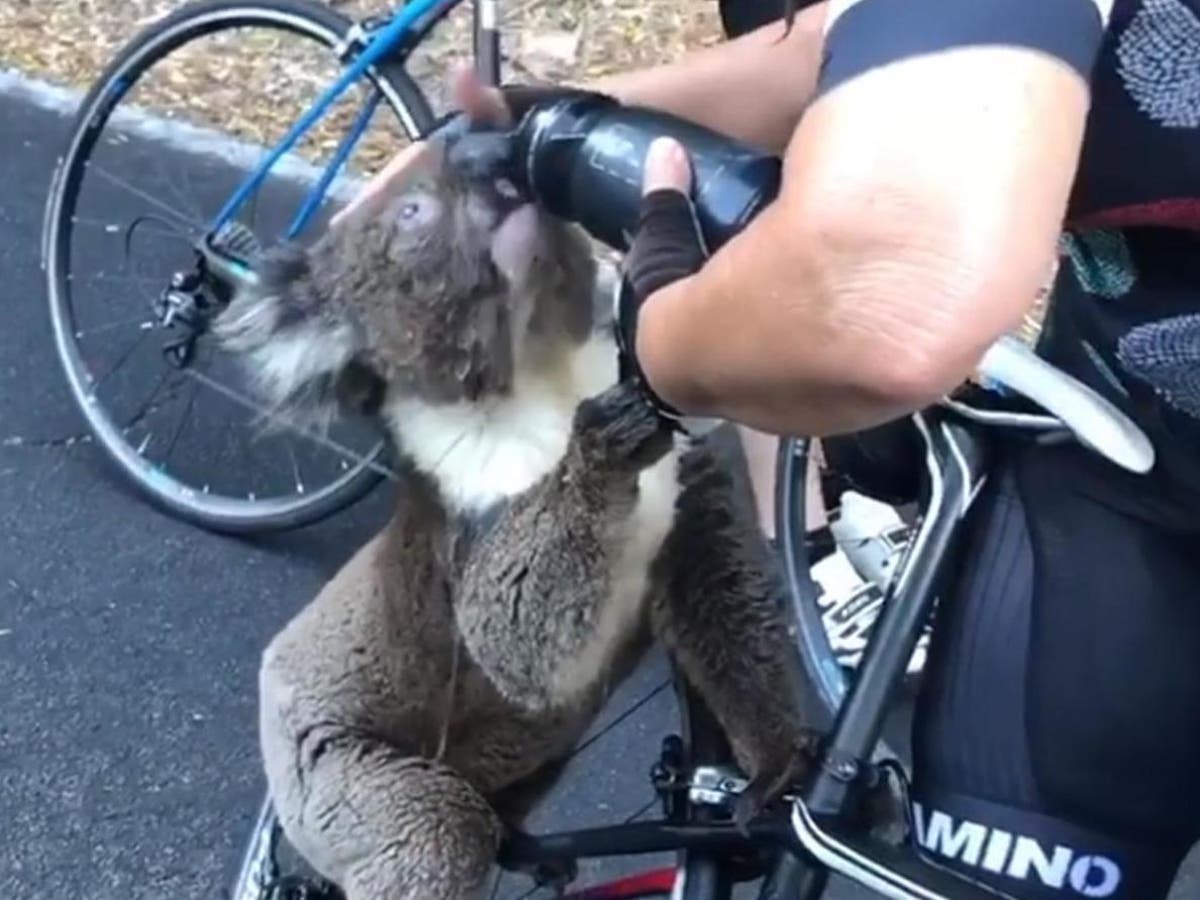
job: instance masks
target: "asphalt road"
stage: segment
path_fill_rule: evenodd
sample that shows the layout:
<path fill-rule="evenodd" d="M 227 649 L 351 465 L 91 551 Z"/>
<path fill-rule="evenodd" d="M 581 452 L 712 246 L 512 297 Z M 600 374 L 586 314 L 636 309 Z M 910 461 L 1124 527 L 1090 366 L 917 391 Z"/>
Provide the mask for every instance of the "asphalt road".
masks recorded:
<path fill-rule="evenodd" d="M 129 491 L 86 437 L 53 351 L 39 263 L 39 234 L 47 184 L 67 126 L 61 115 L 0 94 L 0 298 L 5 312 L 0 337 L 0 894 L 12 900 L 112 900 L 225 898 L 264 789 L 256 751 L 254 682 L 258 655 L 266 640 L 381 523 L 391 496 L 385 486 L 355 508 L 309 529 L 267 539 L 241 540 L 216 536 L 161 514 Z M 676 714 L 661 659 L 653 659 L 626 685 L 594 730 L 599 739 L 589 743 L 532 824 L 536 829 L 607 824 L 637 813 L 649 798 L 646 771 Z M 188 436 L 200 460 L 228 452 L 202 433 Z M 866 899 L 867 893 L 837 884 L 830 900 Z M 496 896 L 520 896 L 526 885 L 507 878 Z"/>
<path fill-rule="evenodd" d="M 273 541 L 247 542 L 213 536 L 157 513 L 115 480 L 97 448 L 77 439 L 85 430 L 69 399 L 52 347 L 39 262 L 38 231 L 52 163 L 66 123 L 57 115 L 0 97 L 0 290 L 5 312 L 0 338 L 0 699 L 0 894 L 14 898 L 210 898 L 223 896 L 262 791 L 255 746 L 253 686 L 257 655 L 264 641 L 361 540 L 383 508 L 377 501 L 309 531 Z"/>

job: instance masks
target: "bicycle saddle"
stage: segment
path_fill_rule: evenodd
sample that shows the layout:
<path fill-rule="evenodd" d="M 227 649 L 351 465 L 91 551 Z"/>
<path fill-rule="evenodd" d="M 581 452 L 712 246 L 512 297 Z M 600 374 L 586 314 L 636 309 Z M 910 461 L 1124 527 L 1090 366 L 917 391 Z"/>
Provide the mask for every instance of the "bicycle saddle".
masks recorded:
<path fill-rule="evenodd" d="M 1050 415 L 980 409 L 951 398 L 944 399 L 943 405 L 974 421 L 986 424 L 1052 431 L 1065 428 L 1080 442 L 1115 464 L 1139 474 L 1147 473 L 1155 463 L 1155 451 L 1149 439 L 1139 427 L 1114 405 L 1088 386 L 1038 356 L 1023 342 L 1013 336 L 1003 336 L 991 346 L 980 361 L 978 371 L 982 379 L 1019 394 L 1046 410 Z"/>

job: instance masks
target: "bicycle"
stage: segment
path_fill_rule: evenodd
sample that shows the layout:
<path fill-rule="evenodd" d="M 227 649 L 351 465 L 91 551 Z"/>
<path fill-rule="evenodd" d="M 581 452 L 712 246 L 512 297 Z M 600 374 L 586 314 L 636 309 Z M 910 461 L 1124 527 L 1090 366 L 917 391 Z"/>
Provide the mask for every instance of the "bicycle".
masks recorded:
<path fill-rule="evenodd" d="M 247 260 L 261 244 L 259 214 L 285 238 L 297 238 L 314 225 L 330 200 L 346 199 L 355 182 L 348 164 L 382 106 L 394 116 L 404 140 L 421 138 L 435 122 L 429 99 L 405 67 L 411 55 L 461 0 L 413 0 L 389 16 L 357 22 L 314 0 L 196 0 L 144 28 L 117 54 L 83 99 L 50 185 L 43 226 L 42 253 L 55 344 L 74 400 L 97 443 L 129 485 L 170 514 L 215 531 L 243 534 L 293 528 L 314 523 L 355 502 L 388 475 L 385 440 L 372 423 L 345 422 L 347 437 L 309 432 L 305 444 L 333 451 L 337 460 L 314 477 L 310 460 L 260 434 L 223 455 L 229 464 L 221 471 L 210 459 L 180 460 L 185 427 L 211 435 L 215 428 L 194 407 L 200 385 L 235 407 L 258 412 L 245 393 L 229 387 L 232 367 L 206 339 L 207 324 L 228 299 L 233 283 L 254 277 Z M 199 64 L 220 65 L 207 90 L 227 92 L 240 72 L 252 77 L 274 57 L 295 63 L 281 79 L 265 79 L 259 89 L 281 95 L 268 111 L 301 81 L 319 85 L 320 93 L 277 143 L 263 142 L 257 118 L 240 114 L 236 103 L 204 109 Z M 145 189 L 134 178 L 168 167 L 170 152 L 194 153 L 199 176 L 185 168 L 181 177 L 190 182 L 201 176 L 206 190 L 233 171 L 236 186 L 207 220 L 177 205 L 181 187 L 170 179 Z M 499 0 L 473 3 L 474 59 L 485 81 L 498 82 L 500 63 Z M 234 489 L 214 482 L 267 460 L 291 457 L 292 472 Z M 143 295 L 127 320 L 88 321 L 139 291 Z M 106 342 L 118 328 L 134 336 L 114 354 L 83 343 L 86 337 Z M 131 271 L 130 256 L 142 244 L 153 247 L 155 272 Z M 152 431 L 150 418 L 182 404 L 173 433 Z M 120 207 L 140 200 L 148 209 L 124 226 L 111 221 Z M 312 162 L 314 141 L 336 138 L 336 146 L 323 166 Z M 120 395 L 141 381 L 154 384 L 149 396 L 133 404 Z M 283 38 L 298 38 L 320 53 L 304 57 L 281 44 Z M 162 369 L 144 377 L 127 375 L 133 359 Z M 312 67 L 329 64 L 336 76 L 326 85 L 312 75 Z M 160 358 L 145 359 L 149 336 L 161 336 Z M 95 219 L 80 213 L 81 200 L 97 200 Z M 79 296 L 93 286 L 102 299 L 88 306 Z M 166 266 L 164 246 L 175 239 L 173 263 Z M 284 201 L 271 208 L 267 180 Z M 248 61 L 233 56 L 244 36 Z M 114 255 L 123 250 L 125 260 L 112 271 Z M 283 210 L 291 201 L 299 210 L 290 216 Z"/>
<path fill-rule="evenodd" d="M 577 899 L 669 897 L 673 900 L 728 900 L 736 883 L 762 878 L 759 900 L 820 900 L 831 872 L 895 900 L 981 900 L 1008 896 L 940 866 L 934 850 L 921 844 L 907 799 L 907 770 L 896 756 L 879 745 L 891 698 L 906 679 L 908 662 L 956 549 L 972 504 L 987 474 L 995 434 L 1029 436 L 1036 441 L 1076 440 L 1118 466 L 1144 474 L 1153 466 L 1154 448 L 1136 425 L 1093 391 L 1040 358 L 1018 339 L 1005 337 L 992 346 L 979 368 L 989 382 L 1038 406 L 1042 413 L 971 402 L 957 394 L 910 417 L 924 448 L 923 496 L 914 539 L 887 592 L 884 606 L 852 682 L 832 655 L 805 566 L 802 484 L 794 470 L 804 462 L 803 440 L 781 442 L 776 512 L 797 643 L 807 679 L 834 718 L 807 780 L 740 831 L 732 821 L 732 807 L 746 782 L 734 765 L 718 724 L 680 678 L 675 680 L 683 733 L 665 737 L 662 752 L 651 768 L 651 781 L 663 806 L 661 819 L 549 834 L 508 833 L 497 859 L 502 869 L 530 874 L 536 883 L 561 889 L 571 882 L 581 859 L 675 851 L 678 863 L 560 896 Z M 233 896 L 235 900 L 267 900 L 257 886 L 270 871 L 279 835 L 268 800 L 264 805 Z M 865 802 L 882 788 L 899 792 L 901 821 L 875 823 L 861 816 Z M 903 830 L 900 839 L 879 837 L 880 824 Z"/>

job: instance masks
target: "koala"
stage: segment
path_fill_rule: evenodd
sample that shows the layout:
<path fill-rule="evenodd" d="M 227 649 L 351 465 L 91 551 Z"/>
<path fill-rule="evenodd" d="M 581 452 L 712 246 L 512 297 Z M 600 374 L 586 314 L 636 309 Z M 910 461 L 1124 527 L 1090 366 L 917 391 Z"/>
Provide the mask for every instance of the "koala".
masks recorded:
<path fill-rule="evenodd" d="M 344 410 L 381 417 L 394 440 L 400 484 L 393 517 L 271 641 L 263 653 L 259 678 L 260 742 L 269 791 L 288 840 L 351 900 L 464 900 L 481 892 L 504 832 L 519 823 L 611 693 L 656 640 L 723 726 L 756 805 L 775 795 L 801 771 L 809 739 L 801 715 L 799 667 L 778 599 L 770 552 L 746 505 L 737 501 L 732 470 L 707 440 L 687 441 L 668 430 L 632 384 L 620 381 L 611 323 L 598 299 L 596 258 L 582 232 L 517 197 L 506 183 L 470 177 L 444 162 L 369 215 L 329 230 L 309 247 L 280 246 L 265 253 L 258 286 L 234 298 L 214 326 L 220 341 L 244 358 L 266 405 L 292 422 L 321 422 Z"/>

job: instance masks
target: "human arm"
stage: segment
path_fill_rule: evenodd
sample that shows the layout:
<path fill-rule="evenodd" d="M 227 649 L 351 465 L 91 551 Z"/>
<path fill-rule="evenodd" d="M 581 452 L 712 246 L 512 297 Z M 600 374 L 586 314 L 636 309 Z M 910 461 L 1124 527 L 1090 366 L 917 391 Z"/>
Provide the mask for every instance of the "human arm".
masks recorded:
<path fill-rule="evenodd" d="M 780 197 L 694 274 L 664 288 L 646 300 L 639 317 L 636 347 L 641 370 L 658 395 L 685 413 L 727 418 L 775 433 L 821 435 L 869 427 L 930 403 L 963 380 L 992 340 L 1018 323 L 1050 271 L 1082 140 L 1090 93 L 1085 75 L 1051 55 L 1021 46 L 975 45 L 907 56 L 844 81 L 812 103 L 787 146 Z M 679 182 L 679 175 L 659 171 L 647 178 Z"/>
<path fill-rule="evenodd" d="M 625 104 L 654 108 L 692 120 L 737 139 L 781 154 L 802 112 L 814 93 L 821 53 L 822 29 L 827 1 L 800 10 L 789 31 L 779 19 L 729 41 L 690 52 L 677 62 L 606 76 L 581 87 L 609 94 Z M 363 187 L 355 199 L 332 218 L 334 227 L 350 216 L 368 215 L 412 177 L 414 171 L 431 163 L 432 143 L 419 141 L 401 151 Z M 470 69 L 456 73 L 452 87 L 453 105 L 475 119 L 502 125 L 510 121 L 501 90 L 482 84 Z"/>
<path fill-rule="evenodd" d="M 789 31 L 781 19 L 767 24 L 736 38 L 688 53 L 679 61 L 636 71 L 606 76 L 583 86 L 613 96 L 625 104 L 661 110 L 776 153 L 782 153 L 817 85 L 827 1 L 800 9 Z"/>

